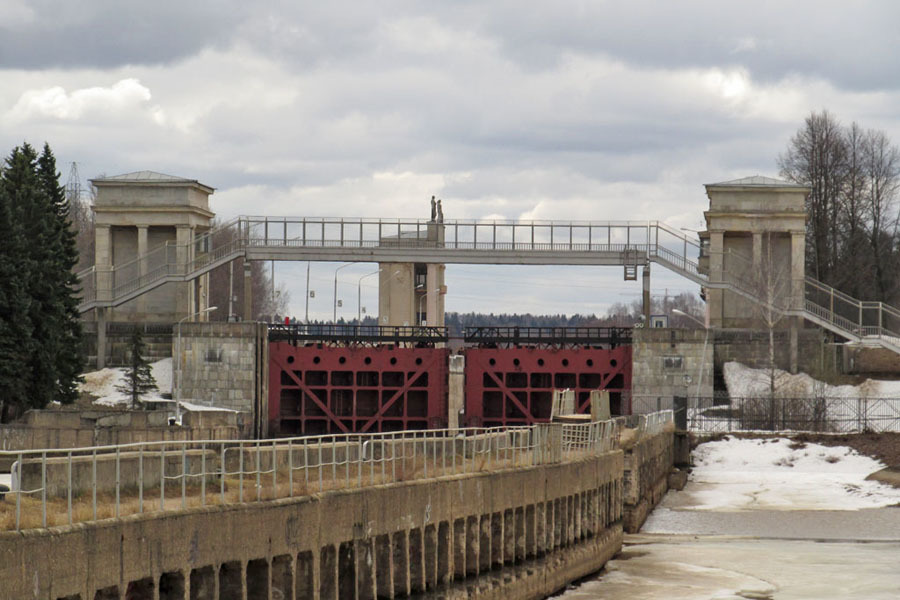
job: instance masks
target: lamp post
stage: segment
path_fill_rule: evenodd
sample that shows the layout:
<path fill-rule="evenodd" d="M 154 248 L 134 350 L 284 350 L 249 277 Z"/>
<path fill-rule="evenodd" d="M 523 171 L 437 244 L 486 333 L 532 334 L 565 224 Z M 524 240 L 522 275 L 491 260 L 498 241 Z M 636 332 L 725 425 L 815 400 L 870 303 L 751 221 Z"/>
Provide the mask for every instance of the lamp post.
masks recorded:
<path fill-rule="evenodd" d="M 333 310 L 333 324 L 336 324 L 337 316 L 337 281 L 338 283 L 337 275 L 340 270 L 347 267 L 352 265 L 354 263 L 348 263 L 338 267 L 335 271 L 334 280 L 334 287 Z"/>
<path fill-rule="evenodd" d="M 362 280 L 373 275 L 377 275 L 383 271 L 383 268 L 380 268 L 375 271 L 361 276 L 358 281 L 358 325 L 361 325 L 361 307 L 361 284 Z"/>
<path fill-rule="evenodd" d="M 422 309 L 422 303 L 427 297 L 429 293 L 440 293 L 440 288 L 431 291 L 425 290 L 418 302 L 418 311 L 417 315 L 423 315 L 419 319 L 419 325 L 423 325 L 427 322 L 424 316 Z"/>
<path fill-rule="evenodd" d="M 362 315 L 361 306 L 361 283 L 363 279 L 376 274 L 383 272 L 384 268 L 382 267 L 377 270 L 370 273 L 364 275 L 359 278 L 358 287 L 358 321 L 361 326 L 361 313 Z M 391 275 L 391 279 L 396 276 L 402 272 L 398 270 Z"/>
<path fill-rule="evenodd" d="M 192 318 L 201 314 L 211 312 L 217 310 L 217 306 L 212 306 L 201 310 L 187 316 L 179 320 L 177 324 L 177 335 L 176 339 L 178 363 L 177 379 L 176 408 L 176 423 L 180 422 L 181 413 L 180 409 L 180 405 L 182 397 L 183 375 L 183 357 L 181 347 L 181 326 L 184 321 Z"/>
<path fill-rule="evenodd" d="M 698 375 L 698 379 L 696 396 L 699 401 L 703 377 L 703 373 L 705 365 L 705 355 L 708 342 L 709 330 L 708 326 L 697 318 L 687 313 L 676 308 L 672 308 L 672 313 L 689 318 L 705 329 L 705 338 Z"/>

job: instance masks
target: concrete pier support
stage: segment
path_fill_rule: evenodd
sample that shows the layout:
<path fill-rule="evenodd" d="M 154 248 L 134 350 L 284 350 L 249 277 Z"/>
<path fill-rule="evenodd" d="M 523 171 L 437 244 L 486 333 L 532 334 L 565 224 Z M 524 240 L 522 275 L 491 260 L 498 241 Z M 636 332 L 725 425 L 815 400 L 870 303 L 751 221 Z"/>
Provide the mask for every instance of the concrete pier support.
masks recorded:
<path fill-rule="evenodd" d="M 465 405 L 465 355 L 450 355 L 449 360 L 448 391 L 448 427 L 452 430 L 461 426 L 460 417 Z"/>

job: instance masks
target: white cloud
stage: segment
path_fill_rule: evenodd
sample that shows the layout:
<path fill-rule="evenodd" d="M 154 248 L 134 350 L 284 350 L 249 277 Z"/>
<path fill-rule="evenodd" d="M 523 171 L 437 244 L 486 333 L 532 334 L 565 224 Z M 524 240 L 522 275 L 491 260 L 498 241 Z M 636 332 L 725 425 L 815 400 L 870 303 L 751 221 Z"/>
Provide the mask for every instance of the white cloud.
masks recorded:
<path fill-rule="evenodd" d="M 93 87 L 74 90 L 70 93 L 60 86 L 24 91 L 17 102 L 12 108 L 9 115 L 13 120 L 22 121 L 43 117 L 62 120 L 74 121 L 90 116 L 108 116 L 112 114 L 121 114 L 135 109 L 152 111 L 158 115 L 158 109 L 148 106 L 151 96 L 150 90 L 136 79 L 128 78 L 119 81 L 109 87 Z"/>

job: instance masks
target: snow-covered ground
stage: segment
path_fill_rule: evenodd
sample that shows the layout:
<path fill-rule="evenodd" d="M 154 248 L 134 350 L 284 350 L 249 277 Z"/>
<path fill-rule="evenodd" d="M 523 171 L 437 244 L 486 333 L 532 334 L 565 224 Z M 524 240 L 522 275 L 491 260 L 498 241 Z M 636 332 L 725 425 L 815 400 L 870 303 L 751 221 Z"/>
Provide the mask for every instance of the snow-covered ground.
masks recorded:
<path fill-rule="evenodd" d="M 878 380 L 868 379 L 857 386 L 849 385 L 833 386 L 815 379 L 805 373 L 791 374 L 776 368 L 775 373 L 775 386 L 776 396 L 783 398 L 844 398 L 848 399 L 869 398 L 900 398 L 900 381 Z M 770 373 L 768 369 L 759 369 L 751 368 L 737 362 L 728 362 L 724 364 L 723 374 L 730 398 L 743 398 L 766 397 L 770 394 Z"/>
<path fill-rule="evenodd" d="M 106 368 L 84 374 L 85 381 L 80 387 L 80 391 L 85 392 L 98 397 L 94 404 L 109 406 L 126 405 L 130 403 L 130 396 L 117 390 L 117 386 L 124 385 L 126 368 Z M 166 358 L 151 364 L 151 371 L 159 390 L 143 395 L 146 400 L 160 400 L 163 393 L 170 393 L 172 389 L 172 358 Z"/>
<path fill-rule="evenodd" d="M 622 599 L 679 600 L 864 598 L 868 600 L 897 599 L 900 588 L 900 573 L 892 556 L 900 556 L 900 508 L 879 508 L 900 502 L 900 490 L 863 479 L 883 465 L 844 447 L 801 446 L 783 438 L 745 440 L 731 438 L 699 445 L 693 454 L 695 466 L 685 490 L 668 493 L 637 535 L 627 535 L 623 552 L 607 564 L 601 575 L 562 595 L 563 600 Z"/>
<path fill-rule="evenodd" d="M 677 508 L 683 510 L 737 511 L 754 510 L 853 510 L 884 507 L 900 503 L 900 489 L 865 479 L 869 474 L 884 468 L 883 464 L 846 447 L 828 447 L 811 443 L 801 444 L 785 438 L 759 439 L 730 438 L 702 444 L 694 451 L 693 457 L 695 465 Z"/>

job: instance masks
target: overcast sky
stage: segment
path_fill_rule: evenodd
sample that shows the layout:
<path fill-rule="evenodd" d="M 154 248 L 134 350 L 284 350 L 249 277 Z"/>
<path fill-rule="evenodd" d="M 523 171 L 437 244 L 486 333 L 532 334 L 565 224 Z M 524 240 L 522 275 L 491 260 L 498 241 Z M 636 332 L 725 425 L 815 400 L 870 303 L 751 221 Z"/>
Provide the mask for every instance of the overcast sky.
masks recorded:
<path fill-rule="evenodd" d="M 756 174 L 777 176 L 775 160 L 810 111 L 828 108 L 842 121 L 885 130 L 894 141 L 900 140 L 900 4 L 892 1 L 614 2 L 564 1 L 342 2 L 213 0 L 134 2 L 123 0 L 0 0 L 0 152 L 24 141 L 52 144 L 64 176 L 75 160 L 84 179 L 147 169 L 196 179 L 216 188 L 212 209 L 224 218 L 242 215 L 428 217 L 431 194 L 442 198 L 446 218 L 662 220 L 676 227 L 700 228 L 707 201 L 701 184 Z M 448 311 L 602 313 L 610 303 L 637 300 L 641 284 L 621 281 L 621 269 L 448 266 Z M 330 316 L 335 264 L 313 264 L 311 316 Z M 305 264 L 280 263 L 275 275 L 292 293 L 292 313 L 302 316 L 305 291 Z M 376 267 L 368 263 L 340 271 L 344 316 L 355 316 L 358 279 Z M 696 286 L 658 268 L 653 273 L 654 292 L 696 290 Z M 363 304 L 375 312 L 375 277 L 364 280 Z"/>

